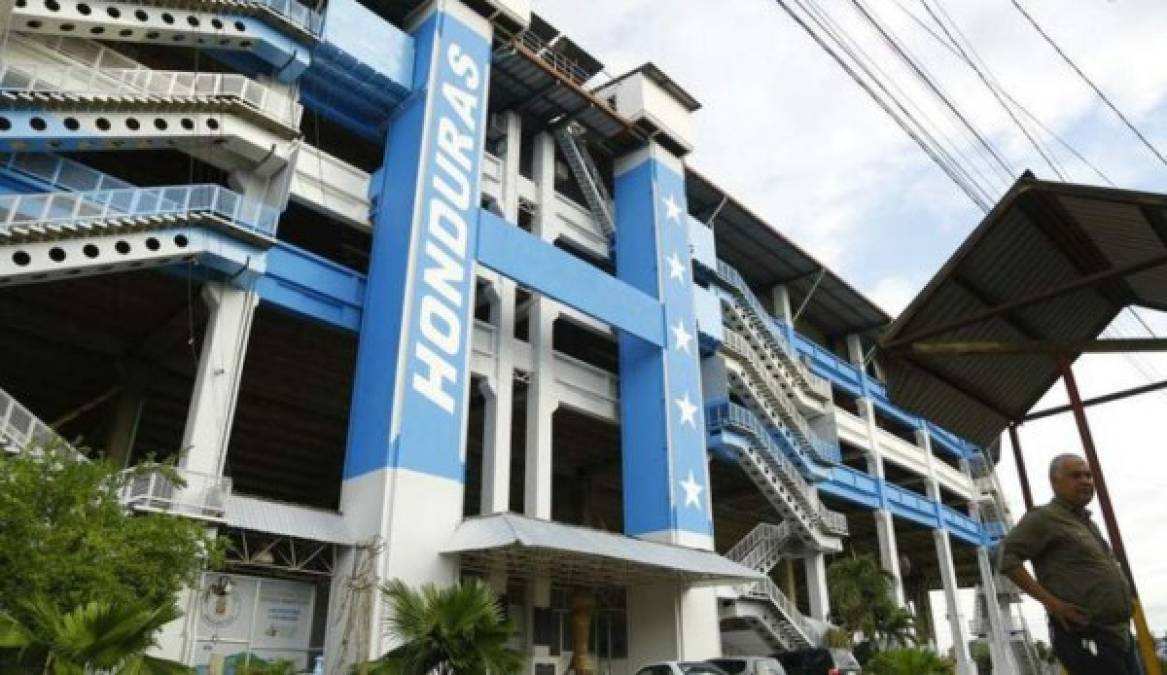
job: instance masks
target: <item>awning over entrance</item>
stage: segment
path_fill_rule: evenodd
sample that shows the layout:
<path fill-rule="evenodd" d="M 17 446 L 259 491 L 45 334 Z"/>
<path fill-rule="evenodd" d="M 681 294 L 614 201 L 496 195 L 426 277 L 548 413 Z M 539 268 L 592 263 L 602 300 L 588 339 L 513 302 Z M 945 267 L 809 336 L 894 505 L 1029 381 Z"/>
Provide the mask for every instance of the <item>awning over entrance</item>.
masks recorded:
<path fill-rule="evenodd" d="M 442 552 L 459 555 L 462 569 L 486 573 L 504 570 L 508 576 L 520 578 L 550 578 L 559 583 L 587 586 L 627 586 L 643 583 L 673 582 L 691 586 L 732 584 L 763 579 L 762 574 L 711 552 L 640 540 L 622 535 L 505 513 L 467 519 L 459 527 Z"/>
<path fill-rule="evenodd" d="M 897 320 L 882 339 L 890 395 L 895 401 L 940 425 L 983 446 L 990 445 L 1011 422 L 1020 421 L 1061 375 L 1057 358 L 1073 359 L 1085 351 L 1131 351 L 1130 341 L 1096 341 L 1100 333 L 1129 304 L 1167 311 L 1167 195 L 1041 181 L 1027 175 L 1017 182 Z"/>
<path fill-rule="evenodd" d="M 339 513 L 239 495 L 231 495 L 226 498 L 225 521 L 229 527 L 293 537 L 313 541 L 352 546 L 356 541 Z"/>

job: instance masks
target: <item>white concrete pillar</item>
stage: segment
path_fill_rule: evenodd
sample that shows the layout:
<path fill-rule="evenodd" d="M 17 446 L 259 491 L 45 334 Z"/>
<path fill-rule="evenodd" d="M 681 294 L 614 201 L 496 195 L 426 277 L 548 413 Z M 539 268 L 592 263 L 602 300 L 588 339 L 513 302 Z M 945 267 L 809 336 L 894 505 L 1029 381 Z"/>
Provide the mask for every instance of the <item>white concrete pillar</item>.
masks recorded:
<path fill-rule="evenodd" d="M 555 152 L 556 144 L 553 136 L 543 131 L 534 137 L 532 147 L 533 177 L 539 202 L 532 224 L 532 232 L 547 241 L 553 241 L 558 237 L 557 233 L 554 210 L 555 206 Z"/>
<path fill-rule="evenodd" d="M 810 616 L 816 620 L 827 621 L 830 611 L 830 602 L 826 571 L 826 562 L 824 553 L 814 553 L 804 558 L 804 563 L 806 575 L 809 600 Z"/>
<path fill-rule="evenodd" d="M 501 159 L 503 163 L 502 174 L 503 181 L 502 192 L 502 207 L 504 219 L 511 223 L 517 223 L 519 208 L 519 192 L 522 134 L 522 118 L 517 112 L 507 111 L 502 114 L 506 130 L 505 150 Z"/>
<path fill-rule="evenodd" d="M 688 661 L 715 658 L 721 654 L 720 635 L 716 590 L 712 588 L 693 588 L 686 590 L 677 586 L 664 584 L 633 586 L 627 591 L 628 656 L 629 672 L 633 672 L 646 663 L 672 660 Z"/>
<path fill-rule="evenodd" d="M 189 406 L 182 444 L 181 467 L 193 472 L 217 476 L 221 474 L 229 441 L 242 371 L 258 296 L 253 290 L 237 288 L 216 282 L 208 282 L 203 289 L 202 295 L 210 309 L 194 387 Z"/>
<path fill-rule="evenodd" d="M 897 606 L 904 607 L 906 603 L 899 563 L 899 559 L 892 513 L 882 508 L 874 512 L 881 564 L 884 570 L 892 576 L 892 596 Z M 857 400 L 860 417 L 866 421 L 869 445 L 868 450 L 868 473 L 879 480 L 881 484 L 886 480 L 882 457 L 878 448 L 874 406 L 870 399 L 862 398 Z"/>
<path fill-rule="evenodd" d="M 987 635 L 994 674 L 1019 675 L 1021 672 L 1015 660 L 1010 641 L 1010 628 L 1007 624 L 1007 618 L 1000 605 L 997 586 L 987 547 L 981 546 L 976 549 L 981 586 L 984 596 L 989 628 Z"/>
<path fill-rule="evenodd" d="M 794 312 L 793 312 L 789 289 L 786 285 L 775 285 L 770 290 L 771 306 L 776 318 L 788 324 L 793 324 Z"/>
<path fill-rule="evenodd" d="M 499 277 L 491 287 L 491 324 L 494 328 L 494 370 L 481 387 L 485 396 L 482 483 L 480 510 L 483 515 L 509 511 L 510 493 L 514 375 L 513 361 L 516 284 L 511 279 Z"/>
<path fill-rule="evenodd" d="M 109 430 L 106 437 L 105 454 L 109 461 L 122 468 L 128 466 L 138 431 L 145 402 L 144 385 L 145 375 L 141 366 L 134 364 L 129 369 L 124 378 L 122 389 L 117 399 Z"/>
<path fill-rule="evenodd" d="M 975 675 L 976 671 L 969 651 L 967 625 L 960 612 L 957 591 L 959 590 L 953 560 L 951 542 L 948 532 L 943 529 L 933 530 L 933 537 L 935 542 L 941 579 L 943 586 L 946 608 L 946 615 L 950 629 L 957 668 L 957 675 Z"/>
<path fill-rule="evenodd" d="M 846 343 L 848 359 L 851 364 L 865 372 L 864 356 L 865 357 L 861 339 L 859 335 L 854 334 L 846 336 Z"/>
<path fill-rule="evenodd" d="M 532 517 L 550 519 L 552 504 L 552 467 L 553 459 L 552 444 L 553 416 L 559 404 L 557 392 L 553 346 L 553 326 L 558 314 L 556 302 L 546 298 L 536 298 L 529 311 L 529 332 L 532 369 L 527 395 L 526 422 L 526 451 L 524 513 Z"/>

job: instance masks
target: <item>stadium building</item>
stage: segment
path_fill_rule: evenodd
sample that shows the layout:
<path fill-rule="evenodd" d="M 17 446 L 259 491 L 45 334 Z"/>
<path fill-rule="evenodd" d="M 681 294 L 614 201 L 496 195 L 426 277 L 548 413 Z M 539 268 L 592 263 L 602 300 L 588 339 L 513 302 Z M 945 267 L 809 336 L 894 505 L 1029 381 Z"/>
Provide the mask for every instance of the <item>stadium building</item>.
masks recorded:
<path fill-rule="evenodd" d="M 564 673 L 575 655 L 614 675 L 651 661 L 776 652 L 821 643 L 832 616 L 826 566 L 851 551 L 875 553 L 892 578 L 896 600 L 927 622 L 934 590 L 949 620 L 928 632 L 950 636 L 962 673 L 973 672 L 968 643 L 987 639 L 1000 672 L 1013 672 L 1028 659 L 1014 591 L 992 573 L 988 551 L 1009 522 L 988 451 L 901 406 L 889 396 L 875 344 L 889 316 L 706 177 L 687 167 L 700 103 L 653 64 L 607 79 L 600 61 L 517 0 L 326 0 L 16 0 L 6 6 L 0 91 L 0 349 L 7 355 L 0 380 L 0 430 L 12 450 L 49 426 L 129 466 L 152 453 L 176 459 L 185 488 L 153 475 L 126 490 L 127 507 L 201 519 L 232 542 L 228 565 L 179 599 L 187 616 L 164 632 L 162 654 L 217 673 L 244 658 L 288 658 L 310 671 L 321 657 L 327 672 L 384 652 L 382 579 L 445 584 L 470 575 L 486 579 L 501 593 L 533 674 Z M 979 589 L 976 616 L 957 607 L 958 589 Z"/>

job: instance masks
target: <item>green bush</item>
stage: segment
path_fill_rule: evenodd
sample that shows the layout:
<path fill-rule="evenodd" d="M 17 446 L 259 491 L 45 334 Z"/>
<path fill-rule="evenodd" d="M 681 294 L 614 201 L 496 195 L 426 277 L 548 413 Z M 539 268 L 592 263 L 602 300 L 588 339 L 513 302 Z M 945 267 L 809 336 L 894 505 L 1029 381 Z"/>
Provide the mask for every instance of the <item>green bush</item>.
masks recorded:
<path fill-rule="evenodd" d="M 890 649 L 879 653 L 867 664 L 866 671 L 872 675 L 955 675 L 955 664 L 951 659 L 943 657 L 928 649 L 915 647 Z"/>

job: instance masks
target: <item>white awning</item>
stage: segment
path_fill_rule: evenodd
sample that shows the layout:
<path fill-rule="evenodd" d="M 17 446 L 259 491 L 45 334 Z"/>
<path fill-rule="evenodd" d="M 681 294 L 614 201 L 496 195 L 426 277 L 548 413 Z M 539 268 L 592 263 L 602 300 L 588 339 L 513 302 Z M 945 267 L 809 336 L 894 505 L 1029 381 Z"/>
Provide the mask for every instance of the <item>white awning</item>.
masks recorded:
<path fill-rule="evenodd" d="M 230 527 L 294 537 L 301 539 L 345 545 L 351 545 L 355 542 L 340 513 L 238 495 L 230 495 L 226 500 L 225 522 Z"/>
<path fill-rule="evenodd" d="M 512 578 L 549 578 L 560 583 L 593 586 L 627 586 L 640 583 L 673 582 L 689 586 L 734 584 L 762 579 L 764 575 L 712 552 L 641 540 L 618 534 L 504 513 L 466 519 L 458 528 L 444 549 L 444 553 L 458 555 L 462 569 L 484 573 L 505 571 Z"/>

